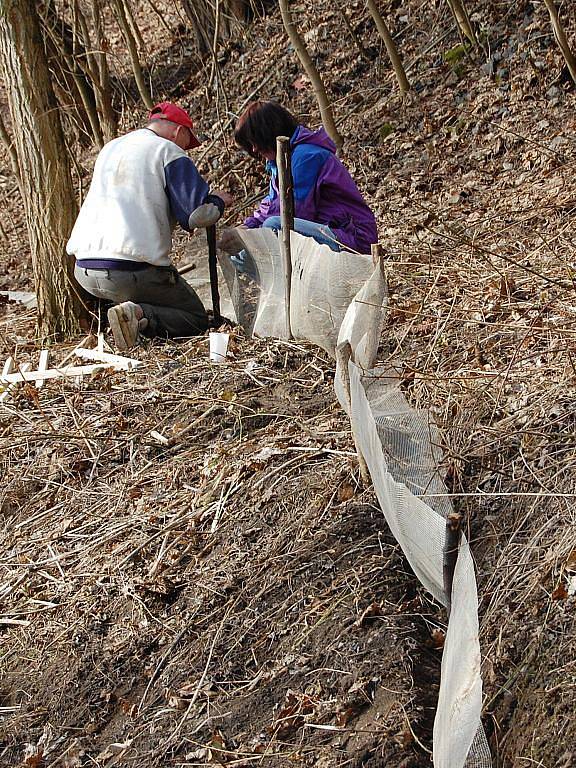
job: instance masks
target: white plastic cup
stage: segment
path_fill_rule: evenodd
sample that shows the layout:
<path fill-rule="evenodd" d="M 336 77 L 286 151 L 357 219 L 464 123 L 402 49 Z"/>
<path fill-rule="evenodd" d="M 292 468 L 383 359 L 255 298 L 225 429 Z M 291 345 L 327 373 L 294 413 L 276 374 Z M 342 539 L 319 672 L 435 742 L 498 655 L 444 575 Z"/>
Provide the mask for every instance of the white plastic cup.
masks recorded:
<path fill-rule="evenodd" d="M 226 358 L 229 339 L 229 334 L 224 332 L 209 332 L 209 342 L 210 360 L 219 363 L 224 362 Z"/>

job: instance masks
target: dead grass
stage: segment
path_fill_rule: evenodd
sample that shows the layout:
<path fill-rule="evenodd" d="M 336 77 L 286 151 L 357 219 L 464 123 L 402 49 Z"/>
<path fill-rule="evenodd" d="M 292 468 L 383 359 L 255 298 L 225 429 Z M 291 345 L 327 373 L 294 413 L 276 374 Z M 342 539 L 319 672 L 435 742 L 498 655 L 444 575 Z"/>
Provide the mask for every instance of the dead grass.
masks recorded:
<path fill-rule="evenodd" d="M 8 718 L 0 759 L 8 765 L 43 750 L 46 765 L 201 765 L 210 762 L 324 765 L 429 765 L 429 736 L 440 657 L 432 639 L 445 618 L 419 591 L 383 527 L 370 490 L 359 488 L 348 424 L 333 402 L 331 365 L 307 344 L 249 341 L 238 336 L 233 363 L 217 368 L 207 363 L 206 339 L 140 349 L 143 370 L 97 377 L 77 391 L 71 383 L 47 383 L 39 398 L 27 390 L 1 420 L 3 645 L 1 714 Z M 479 75 L 481 61 L 466 60 L 458 77 L 442 59 L 443 51 L 456 42 L 445 7 L 406 14 L 403 6 L 393 11 L 419 94 L 400 103 L 385 64 L 363 67 L 324 41 L 336 39 L 336 14 L 327 13 L 308 42 L 325 56 L 325 71 L 348 88 L 334 96 L 341 129 L 349 138 L 343 157 L 378 212 L 381 241 L 387 249 L 391 299 L 381 358 L 399 364 L 410 403 L 431 409 L 443 431 L 447 482 L 457 508 L 465 514 L 478 572 L 485 693 L 485 725 L 499 766 L 570 766 L 574 731 L 574 478 L 576 315 L 574 284 L 574 210 L 576 199 L 573 95 L 554 81 L 559 55 L 542 33 L 546 9 L 531 8 L 514 18 L 485 10 L 499 51 L 515 45 L 501 78 Z M 192 108 L 217 141 L 200 169 L 234 188 L 241 202 L 263 183 L 262 173 L 238 154 L 218 128 L 255 88 L 264 97 L 284 94 L 289 106 L 317 122 L 310 89 L 291 87 L 299 71 L 285 49 L 277 17 L 249 35 L 246 49 L 228 51 L 227 109 L 205 98 L 200 74 L 185 81 Z M 36 355 L 30 315 L 11 309 L 1 319 L 1 351 L 25 361 Z M 271 82 L 262 75 L 274 53 L 279 67 Z M 374 45 L 361 8 L 356 19 Z M 543 58 L 549 63 L 537 73 L 529 62 Z M 26 287 L 24 274 L 11 287 Z"/>

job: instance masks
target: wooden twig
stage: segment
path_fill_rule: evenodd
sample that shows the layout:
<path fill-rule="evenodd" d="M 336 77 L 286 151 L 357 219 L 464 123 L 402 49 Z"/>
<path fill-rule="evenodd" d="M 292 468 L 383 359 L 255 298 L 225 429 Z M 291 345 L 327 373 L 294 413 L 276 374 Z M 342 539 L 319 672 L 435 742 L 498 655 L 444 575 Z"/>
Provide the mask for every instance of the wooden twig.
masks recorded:
<path fill-rule="evenodd" d="M 59 57 L 66 66 L 60 65 L 62 71 L 67 73 L 67 88 L 76 103 L 79 99 L 85 114 L 85 118 L 81 114 L 80 104 L 76 105 L 83 129 L 88 133 L 89 128 L 97 146 L 103 147 L 103 139 L 95 103 L 97 75 L 90 63 L 91 56 L 88 52 L 82 57 L 75 23 L 73 32 L 75 38 L 72 42 L 72 29 L 67 36 L 60 26 L 59 19 L 49 4 L 44 4 L 43 28 Z M 84 17 L 79 8 L 75 8 L 75 21 L 84 22 L 84 44 L 89 49 L 91 45 Z M 72 93 L 75 86 L 77 93 Z"/>
<path fill-rule="evenodd" d="M 130 25 L 126 7 L 125 0 L 114 0 L 114 7 L 116 12 L 116 16 L 129 52 L 131 62 L 134 76 L 137 87 L 143 102 L 148 109 L 152 108 L 153 104 L 149 89 L 146 84 L 139 59 L 136 40 Z"/>
<path fill-rule="evenodd" d="M 218 48 L 220 33 L 220 0 L 215 0 L 214 18 L 214 28 L 213 39 L 211 49 L 212 62 L 210 74 L 207 86 L 207 89 L 210 90 L 215 76 L 219 70 L 218 57 Z"/>
<path fill-rule="evenodd" d="M 95 84 L 95 95 L 102 133 L 105 141 L 109 141 L 115 136 L 117 128 L 117 119 L 112 104 L 112 87 L 106 53 L 104 49 L 105 45 L 105 35 L 101 15 L 101 10 L 98 0 L 91 0 L 91 4 L 94 33 L 96 40 L 96 49 L 92 55 L 98 72 L 98 80 Z"/>

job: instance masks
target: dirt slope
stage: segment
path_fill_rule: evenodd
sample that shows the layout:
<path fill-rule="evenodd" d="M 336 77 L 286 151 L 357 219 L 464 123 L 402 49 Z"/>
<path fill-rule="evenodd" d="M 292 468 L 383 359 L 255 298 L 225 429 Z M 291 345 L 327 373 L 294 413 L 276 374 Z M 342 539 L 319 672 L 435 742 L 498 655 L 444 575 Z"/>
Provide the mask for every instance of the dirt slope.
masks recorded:
<path fill-rule="evenodd" d="M 428 766 L 445 615 L 420 589 L 386 530 L 371 490 L 360 488 L 347 421 L 334 402 L 331 363 L 310 346 L 248 340 L 238 335 L 233 363 L 218 369 L 206 363 L 206 340 L 145 347 L 137 353 L 147 366 L 134 374 L 96 377 L 81 389 L 49 382 L 39 395 L 25 389 L 14 411 L 2 412 L 2 549 L 1 766 L 188 766 L 219 762 L 233 765 Z M 431 409 L 443 430 L 446 478 L 458 508 L 467 514 L 469 539 L 477 562 L 485 691 L 484 722 L 497 766 L 576 766 L 576 732 L 573 719 L 576 541 L 574 518 L 575 356 L 574 245 L 574 94 L 560 76 L 561 63 L 543 6 L 477 2 L 475 21 L 485 32 L 486 55 L 445 58 L 459 41 L 445 3 L 395 5 L 389 16 L 416 92 L 401 102 L 384 56 L 363 61 L 336 10 L 316 4 L 315 24 L 299 14 L 311 51 L 329 82 L 340 129 L 347 139 L 343 157 L 378 213 L 381 241 L 387 249 L 391 303 L 380 357 L 399 366 L 411 402 Z M 224 127 L 251 92 L 279 98 L 316 125 L 313 95 L 286 44 L 278 14 L 271 14 L 221 54 L 222 90 L 207 99 L 207 74 L 177 69 L 172 93 L 191 107 L 215 143 L 197 161 L 215 185 L 230 186 L 239 198 L 235 221 L 249 196 L 264 185 L 262 170 L 236 152 Z M 30 287 L 18 202 L 4 197 L 4 287 Z M 36 361 L 30 316 L 20 309 L 0 306 L 2 353 Z M 354 4 L 350 13 L 370 55 L 381 48 L 363 5 Z M 576 33 L 573 10 L 566 17 L 571 41 Z M 185 237 L 177 243 L 178 258 L 186 259 Z"/>

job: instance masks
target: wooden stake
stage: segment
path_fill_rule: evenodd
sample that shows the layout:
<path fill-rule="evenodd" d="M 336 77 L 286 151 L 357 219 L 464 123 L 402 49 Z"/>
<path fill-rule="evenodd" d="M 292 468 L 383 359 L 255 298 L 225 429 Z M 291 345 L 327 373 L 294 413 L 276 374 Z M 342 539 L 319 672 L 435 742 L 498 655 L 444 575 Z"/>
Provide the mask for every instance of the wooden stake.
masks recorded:
<path fill-rule="evenodd" d="M 381 266 L 383 264 L 384 250 L 383 246 L 378 243 L 372 244 L 371 248 L 371 252 L 373 264 L 375 266 L 380 263 Z"/>
<path fill-rule="evenodd" d="M 49 350 L 43 349 L 40 353 L 38 368 L 40 372 L 44 371 L 48 368 L 49 354 Z M 39 389 L 43 387 L 44 383 L 44 379 L 40 379 L 36 381 L 36 387 Z"/>
<path fill-rule="evenodd" d="M 460 543 L 461 537 L 462 515 L 458 513 L 450 513 L 446 519 L 446 534 L 443 553 L 443 571 L 444 589 L 446 597 L 446 608 L 449 617 L 451 608 L 451 599 L 454 573 L 458 557 Z"/>
<path fill-rule="evenodd" d="M 336 359 L 341 371 L 341 376 L 343 384 L 349 412 L 351 418 L 351 399 L 350 380 L 348 367 L 348 363 L 352 356 L 352 350 L 349 342 L 345 342 L 336 348 Z M 361 477 L 365 484 L 369 485 L 371 481 L 370 474 L 365 460 L 360 450 L 355 436 L 353 431 L 355 447 L 358 458 Z"/>
<path fill-rule="evenodd" d="M 292 338 L 290 319 L 290 301 L 292 268 L 291 257 L 290 234 L 294 227 L 294 208 L 293 185 L 291 166 L 291 151 L 288 137 L 277 137 L 277 162 L 281 220 L 281 230 L 279 234 L 280 250 L 284 265 L 285 287 L 286 322 L 286 332 L 288 340 Z"/>

